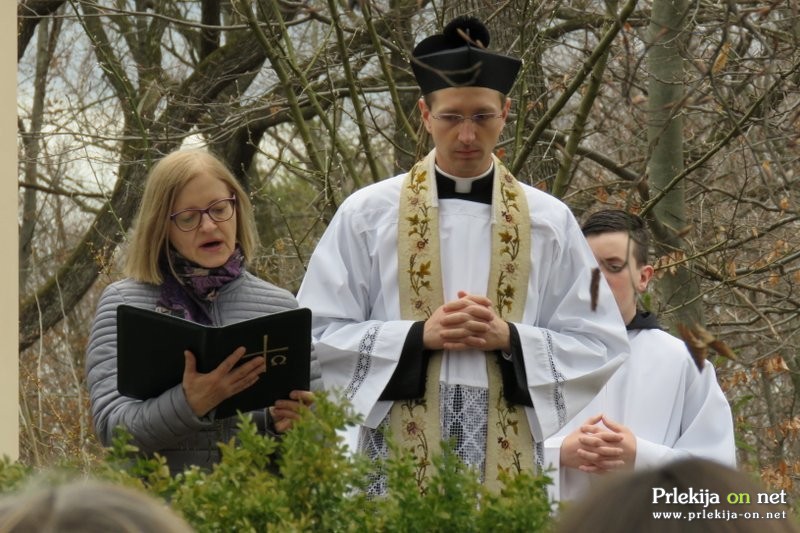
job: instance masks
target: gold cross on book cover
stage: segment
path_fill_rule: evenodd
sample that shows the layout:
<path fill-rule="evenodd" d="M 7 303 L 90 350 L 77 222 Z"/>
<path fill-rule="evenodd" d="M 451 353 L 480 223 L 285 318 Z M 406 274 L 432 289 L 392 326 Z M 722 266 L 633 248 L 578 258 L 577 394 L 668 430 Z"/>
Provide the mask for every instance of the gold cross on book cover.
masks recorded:
<path fill-rule="evenodd" d="M 263 335 L 263 346 L 261 350 L 245 353 L 242 357 L 242 361 L 255 356 L 263 356 L 265 360 L 265 365 L 268 370 L 270 366 L 279 366 L 287 364 L 288 360 L 286 354 L 289 349 L 288 345 L 276 348 L 269 348 L 269 335 Z"/>

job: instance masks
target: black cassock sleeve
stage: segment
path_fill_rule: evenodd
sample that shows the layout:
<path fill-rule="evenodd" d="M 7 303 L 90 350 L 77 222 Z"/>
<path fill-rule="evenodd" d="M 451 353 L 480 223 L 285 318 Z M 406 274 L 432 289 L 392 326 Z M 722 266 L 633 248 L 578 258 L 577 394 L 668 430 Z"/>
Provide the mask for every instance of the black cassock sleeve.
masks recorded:
<path fill-rule="evenodd" d="M 379 398 L 379 400 L 403 400 L 424 397 L 427 368 L 431 351 L 425 350 L 423 342 L 424 326 L 424 321 L 418 321 L 412 325 L 405 340 L 395 372 Z"/>
<path fill-rule="evenodd" d="M 527 378 L 524 366 L 522 347 L 519 333 L 514 324 L 509 322 L 509 327 L 511 350 L 511 354 L 503 352 L 499 353 L 498 361 L 500 366 L 502 379 L 504 396 L 509 403 L 523 406 L 533 407 L 532 401 L 528 389 Z"/>

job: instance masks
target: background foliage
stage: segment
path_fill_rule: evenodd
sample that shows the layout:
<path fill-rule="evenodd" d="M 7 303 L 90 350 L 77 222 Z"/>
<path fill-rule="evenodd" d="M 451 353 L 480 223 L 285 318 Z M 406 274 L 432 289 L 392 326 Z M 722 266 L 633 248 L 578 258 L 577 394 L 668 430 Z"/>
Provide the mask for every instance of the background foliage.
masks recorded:
<path fill-rule="evenodd" d="M 697 349 L 713 357 L 712 340 L 721 340 L 734 351 L 736 360 L 717 359 L 718 375 L 735 412 L 741 465 L 758 472 L 771 489 L 786 488 L 797 498 L 800 473 L 800 218 L 798 202 L 800 20 L 792 0 L 664 1 L 507 0 L 503 2 L 429 0 L 18 0 L 18 112 L 19 148 L 21 447 L 24 462 L 42 466 L 68 457 L 91 465 L 99 453 L 91 429 L 82 367 L 86 337 L 99 290 L 116 278 L 149 164 L 167 152 L 185 145 L 206 145 L 227 161 L 254 199 L 264 249 L 254 266 L 259 275 L 295 291 L 315 243 L 341 200 L 357 188 L 407 168 L 427 147 L 416 109 L 418 94 L 407 63 L 414 44 L 457 14 L 477 14 L 489 23 L 495 48 L 523 57 L 526 65 L 513 93 L 513 114 L 497 152 L 522 180 L 563 198 L 579 218 L 601 207 L 621 207 L 644 215 L 654 235 L 660 289 L 647 301 L 670 326 L 682 323 L 706 329 Z"/>

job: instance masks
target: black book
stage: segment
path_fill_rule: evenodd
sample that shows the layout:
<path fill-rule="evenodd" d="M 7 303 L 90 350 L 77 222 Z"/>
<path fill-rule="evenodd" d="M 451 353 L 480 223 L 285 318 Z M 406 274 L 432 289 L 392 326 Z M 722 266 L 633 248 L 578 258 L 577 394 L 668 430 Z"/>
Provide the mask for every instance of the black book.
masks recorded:
<path fill-rule="evenodd" d="M 301 308 L 258 317 L 221 327 L 204 325 L 154 311 L 121 304 L 117 309 L 118 387 L 120 394 L 142 400 L 152 398 L 181 383 L 185 365 L 184 350 L 190 350 L 196 357 L 198 371 L 204 373 L 212 371 L 238 347 L 243 346 L 247 349 L 238 365 L 257 355 L 265 355 L 267 369 L 253 386 L 222 402 L 216 409 L 215 418 L 231 417 L 238 411 L 246 412 L 271 406 L 277 399 L 288 399 L 291 390 L 308 390 L 310 385 L 311 313 L 309 309 Z"/>

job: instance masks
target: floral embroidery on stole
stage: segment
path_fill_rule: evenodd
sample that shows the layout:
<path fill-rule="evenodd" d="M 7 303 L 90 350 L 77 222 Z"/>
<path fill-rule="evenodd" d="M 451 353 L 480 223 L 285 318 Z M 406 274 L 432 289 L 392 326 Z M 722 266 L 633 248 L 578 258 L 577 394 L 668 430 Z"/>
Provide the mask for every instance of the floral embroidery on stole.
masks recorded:
<path fill-rule="evenodd" d="M 431 151 L 425 158 L 414 166 L 405 178 L 401 191 L 398 227 L 398 277 L 402 319 L 407 320 L 426 320 L 444 301 L 440 258 L 438 200 L 435 194 L 434 163 L 436 151 Z M 491 261 L 487 296 L 495 303 L 495 310 L 500 317 L 511 322 L 520 322 L 523 315 L 530 269 L 531 234 L 529 213 L 525 195 L 520 185 L 496 156 L 494 160 L 495 171 L 492 202 L 492 226 Z M 526 413 L 524 407 L 509 404 L 503 396 L 501 376 L 496 353 L 487 352 L 487 371 L 489 378 L 489 395 L 485 482 L 490 489 L 499 490 L 498 477 L 501 471 L 512 474 L 524 471 L 535 472 L 534 449 Z M 424 398 L 394 402 L 390 414 L 391 432 L 400 449 L 410 451 L 416 457 L 416 481 L 423 494 L 433 469 L 431 459 L 441 448 L 440 392 L 439 382 L 442 354 L 440 350 L 432 355 L 428 367 Z"/>

